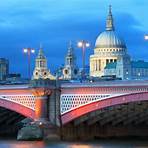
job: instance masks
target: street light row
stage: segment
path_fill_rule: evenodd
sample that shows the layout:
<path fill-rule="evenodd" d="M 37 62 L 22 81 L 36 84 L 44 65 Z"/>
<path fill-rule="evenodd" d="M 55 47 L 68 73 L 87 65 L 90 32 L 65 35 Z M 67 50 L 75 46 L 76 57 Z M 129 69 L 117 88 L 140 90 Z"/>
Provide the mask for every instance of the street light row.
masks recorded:
<path fill-rule="evenodd" d="M 28 54 L 32 53 L 35 53 L 35 49 L 31 48 L 24 48 L 23 51 L 25 53 L 30 53 Z"/>
<path fill-rule="evenodd" d="M 80 48 L 82 48 L 82 70 L 81 77 L 83 81 L 85 78 L 85 56 L 86 48 L 90 47 L 90 43 L 86 42 L 88 41 L 83 40 L 79 42 L 78 42 L 77 46 Z"/>
<path fill-rule="evenodd" d="M 31 72 L 31 64 L 30 57 L 31 53 L 35 53 L 35 49 L 31 48 L 25 48 L 24 47 L 23 52 L 27 54 L 28 58 L 28 77 L 30 80 Z"/>

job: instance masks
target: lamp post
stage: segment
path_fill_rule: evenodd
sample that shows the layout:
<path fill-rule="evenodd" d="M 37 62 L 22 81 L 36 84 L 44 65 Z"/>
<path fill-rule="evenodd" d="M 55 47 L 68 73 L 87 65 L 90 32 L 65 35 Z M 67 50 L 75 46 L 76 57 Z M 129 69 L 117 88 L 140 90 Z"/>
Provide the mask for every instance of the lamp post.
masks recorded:
<path fill-rule="evenodd" d="M 126 72 L 126 78 L 128 81 L 128 76 L 129 72 L 127 70 Z"/>
<path fill-rule="evenodd" d="M 31 62 L 30 59 L 31 53 L 35 53 L 35 50 L 32 48 L 24 48 L 23 51 L 26 55 L 27 53 L 28 59 L 28 78 L 30 79 L 31 66 Z"/>
<path fill-rule="evenodd" d="M 138 79 L 140 80 L 141 73 L 139 71 L 138 74 Z"/>
<path fill-rule="evenodd" d="M 148 34 L 147 34 L 145 35 L 144 36 L 144 40 L 146 40 L 147 42 L 148 38 Z M 140 74 L 140 73 L 139 72 L 139 74 Z M 140 78 L 140 75 L 139 76 Z"/>
<path fill-rule="evenodd" d="M 148 35 L 144 35 L 144 39 L 147 40 L 148 40 Z"/>
<path fill-rule="evenodd" d="M 79 41 L 77 45 L 78 45 L 79 48 L 82 48 L 82 79 L 86 78 L 85 77 L 85 53 L 86 47 L 87 49 L 90 45 L 87 41 L 81 40 L 83 41 Z"/>

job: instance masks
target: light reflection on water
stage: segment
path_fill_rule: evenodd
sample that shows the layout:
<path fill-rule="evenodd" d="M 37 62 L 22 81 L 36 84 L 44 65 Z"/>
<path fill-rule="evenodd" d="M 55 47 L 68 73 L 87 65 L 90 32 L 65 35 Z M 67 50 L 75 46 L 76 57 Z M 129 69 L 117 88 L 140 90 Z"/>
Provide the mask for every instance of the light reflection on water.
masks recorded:
<path fill-rule="evenodd" d="M 23 141 L 0 141 L 0 148 L 46 148 L 45 143 L 42 141 L 35 141 L 31 142 Z"/>
<path fill-rule="evenodd" d="M 24 141 L 19 141 L 3 140 L 4 141 L 0 141 L 0 148 L 148 148 L 148 140 L 124 140 L 126 141 L 122 140 L 103 140 L 88 142 L 52 142 L 34 141 L 30 142 Z"/>

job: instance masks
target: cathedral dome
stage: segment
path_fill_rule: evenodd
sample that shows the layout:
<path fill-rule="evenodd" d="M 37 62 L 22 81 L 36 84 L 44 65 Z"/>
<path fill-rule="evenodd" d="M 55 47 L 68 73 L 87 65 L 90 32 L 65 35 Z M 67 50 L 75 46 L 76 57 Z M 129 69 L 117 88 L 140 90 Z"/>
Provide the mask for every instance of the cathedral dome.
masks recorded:
<path fill-rule="evenodd" d="M 97 48 L 125 48 L 126 46 L 123 40 L 122 40 L 114 33 L 116 32 L 112 30 L 108 30 L 103 32 L 98 36 L 98 37 L 96 41 L 95 46 Z"/>
<path fill-rule="evenodd" d="M 113 19 L 111 9 L 111 5 L 109 8 L 109 12 L 106 22 L 106 31 L 102 32 L 98 37 L 96 41 L 95 46 L 97 48 L 125 48 L 126 46 L 123 40 L 122 40 L 116 35 L 114 26 L 113 21 Z"/>

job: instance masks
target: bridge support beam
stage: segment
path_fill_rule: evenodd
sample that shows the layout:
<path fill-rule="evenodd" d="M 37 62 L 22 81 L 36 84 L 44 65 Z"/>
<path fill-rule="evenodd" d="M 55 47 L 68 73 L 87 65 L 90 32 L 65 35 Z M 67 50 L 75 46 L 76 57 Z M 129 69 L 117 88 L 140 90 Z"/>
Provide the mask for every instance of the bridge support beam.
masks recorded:
<path fill-rule="evenodd" d="M 48 120 L 48 117 L 47 112 L 48 114 L 47 107 L 48 97 L 46 96 L 39 96 L 41 97 L 37 97 L 35 101 L 35 120 L 38 121 L 43 121 L 43 122 Z"/>
<path fill-rule="evenodd" d="M 36 88 L 38 89 L 34 89 L 33 93 L 36 97 L 35 102 L 35 121 L 44 122 L 48 121 L 48 96 L 51 95 L 51 90 L 44 88 Z"/>

